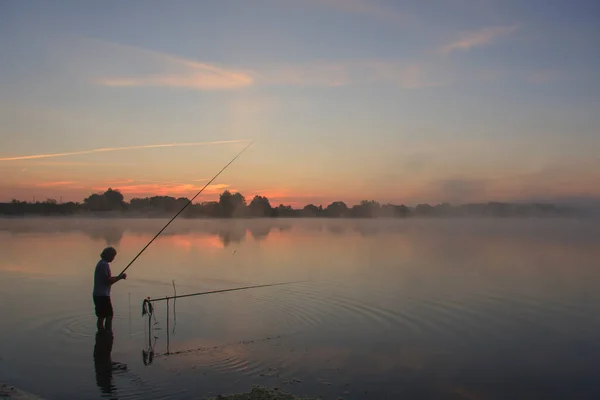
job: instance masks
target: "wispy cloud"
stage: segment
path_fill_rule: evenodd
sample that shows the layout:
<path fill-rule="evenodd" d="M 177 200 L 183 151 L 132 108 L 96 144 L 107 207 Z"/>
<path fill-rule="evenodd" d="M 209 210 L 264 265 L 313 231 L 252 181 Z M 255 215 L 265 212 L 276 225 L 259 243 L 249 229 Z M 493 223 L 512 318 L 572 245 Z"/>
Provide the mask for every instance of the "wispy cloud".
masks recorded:
<path fill-rule="evenodd" d="M 46 187 L 65 186 L 70 185 L 74 183 L 73 181 L 58 181 L 54 182 L 47 182 L 39 183 L 35 186 L 42 187 Z"/>
<path fill-rule="evenodd" d="M 341 86 L 384 83 L 407 89 L 448 85 L 450 83 L 446 80 L 430 78 L 433 74 L 418 64 L 384 60 L 356 60 L 358 61 L 330 62 L 266 66 L 261 72 L 256 74 L 257 83 L 267 85 L 323 86 L 335 87 Z"/>
<path fill-rule="evenodd" d="M 426 66 L 416 62 L 380 59 L 329 60 L 301 63 L 260 63 L 249 66 L 219 66 L 132 46 L 93 40 L 89 40 L 89 46 L 95 49 L 90 57 L 104 56 L 94 65 L 83 64 L 77 68 L 94 70 L 93 77 L 87 81 L 109 87 L 137 87 L 150 86 L 197 90 L 242 89 L 251 86 L 306 86 L 333 87 L 384 82 L 403 88 L 412 88 L 434 86 L 447 83 L 431 78 Z M 362 2 L 353 1 L 344 6 L 345 2 L 335 0 L 330 3 L 353 8 L 373 7 Z M 106 58 L 131 60 L 127 63 L 121 62 L 107 64 L 101 60 Z M 122 72 L 132 70 L 132 65 L 142 65 L 133 72 Z M 137 70 L 145 71 L 140 74 Z"/>
<path fill-rule="evenodd" d="M 478 30 L 465 32 L 458 38 L 454 41 L 440 48 L 439 52 L 443 54 L 449 54 L 455 51 L 466 51 L 472 48 L 489 44 L 496 40 L 497 38 L 508 35 L 516 31 L 517 27 L 515 24 L 511 26 L 504 26 L 488 27 Z"/>
<path fill-rule="evenodd" d="M 178 75 L 153 75 L 133 77 L 126 77 L 104 78 L 100 79 L 99 83 L 106 86 L 119 87 L 134 87 L 151 86 L 162 87 L 185 88 L 201 90 L 222 90 L 242 88 L 253 84 L 253 79 L 249 74 L 228 71 L 208 64 L 195 63 L 195 65 L 190 65 L 189 70 Z"/>
<path fill-rule="evenodd" d="M 134 46 L 88 38 L 77 38 L 73 45 L 80 51 L 85 51 L 89 56 L 87 62 L 77 58 L 78 68 L 86 70 L 85 73 L 93 83 L 113 87 L 142 87 L 147 86 L 181 88 L 186 88 L 198 90 L 227 90 L 243 88 L 253 84 L 252 76 L 241 70 L 220 66 L 213 63 L 202 62 Z M 108 63 L 103 59 L 107 57 L 115 62 Z M 136 72 L 132 73 L 123 73 L 128 70 Z"/>
<path fill-rule="evenodd" d="M 235 143 L 247 143 L 250 141 L 244 140 L 230 140 L 226 141 L 196 142 L 159 144 L 150 145 L 128 146 L 124 147 L 102 148 L 89 150 L 70 152 L 61 153 L 41 154 L 24 156 L 20 156 L 0 158 L 0 161 L 12 161 L 56 157 L 60 157 L 85 154 L 104 152 L 108 152 L 128 150 L 145 149 L 155 148 L 172 147 L 202 146 Z"/>
<path fill-rule="evenodd" d="M 15 160 L 3 160 L 6 161 L 25 161 L 28 167 L 35 167 L 39 166 L 48 167 L 66 167 L 64 166 L 73 167 L 81 167 L 88 166 L 92 167 L 99 166 L 104 166 L 108 165 L 113 166 L 134 166 L 137 164 L 132 162 L 128 163 L 124 162 L 104 162 L 64 161 L 59 161 L 55 162 L 51 161 L 28 161 L 31 159 L 24 158 L 20 158 Z M 27 171 L 27 168 L 22 169 Z M 21 165 L 25 165 L 22 162 Z"/>

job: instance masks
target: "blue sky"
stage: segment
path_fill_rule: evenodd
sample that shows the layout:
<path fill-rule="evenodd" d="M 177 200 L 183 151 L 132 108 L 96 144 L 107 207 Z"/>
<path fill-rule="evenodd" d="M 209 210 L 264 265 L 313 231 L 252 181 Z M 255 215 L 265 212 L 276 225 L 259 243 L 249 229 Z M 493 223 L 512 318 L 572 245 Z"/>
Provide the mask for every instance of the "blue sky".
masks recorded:
<path fill-rule="evenodd" d="M 0 137 L 0 200 L 58 197 L 80 201 L 90 193 L 110 186 L 122 189 L 127 198 L 157 194 L 191 196 L 245 145 L 239 140 L 257 141 L 206 193 L 205 201 L 225 189 L 270 196 L 276 204 L 328 203 L 337 199 L 353 203 L 366 198 L 400 203 L 577 198 L 594 198 L 600 196 L 600 116 L 598 2 L 459 0 L 419 1 L 363 0 L 222 0 L 218 1 L 129 1 L 81 2 L 3 1 L 0 6 Z M 18 157 L 130 146 L 136 149 L 14 160 Z M 139 148 L 149 144 L 235 141 L 198 146 Z"/>

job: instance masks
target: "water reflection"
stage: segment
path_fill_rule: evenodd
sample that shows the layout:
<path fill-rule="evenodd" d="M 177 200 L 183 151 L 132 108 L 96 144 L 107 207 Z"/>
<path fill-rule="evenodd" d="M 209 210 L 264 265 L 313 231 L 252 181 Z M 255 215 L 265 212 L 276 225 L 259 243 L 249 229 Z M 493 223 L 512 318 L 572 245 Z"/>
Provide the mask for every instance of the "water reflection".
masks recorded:
<path fill-rule="evenodd" d="M 96 332 L 93 356 L 96 378 L 96 383 L 104 397 L 109 397 L 112 399 L 117 399 L 117 389 L 114 383 L 114 378 L 113 373 L 120 374 L 128 371 L 127 365 L 122 363 L 113 361 L 111 356 L 114 339 L 113 331 L 101 329 Z"/>
<path fill-rule="evenodd" d="M 149 390 L 165 390 L 165 398 L 187 398 L 192 391 L 227 393 L 232 382 L 293 386 L 299 394 L 325 398 L 483 398 L 549 398 L 561 388 L 564 398 L 591 398 L 600 389 L 593 374 L 600 359 L 600 314 L 598 289 L 600 249 L 600 225 L 570 220 L 454 221 L 434 220 L 265 220 L 229 221 L 183 220 L 174 222 L 131 269 L 131 277 L 115 293 L 117 341 L 129 329 L 129 339 L 119 343 L 118 356 L 146 383 L 132 382 L 117 376 L 128 368 L 111 360 L 113 337 L 96 335 L 94 353 L 95 374 L 79 368 L 79 354 L 87 365 L 95 327 L 89 312 L 88 294 L 99 241 L 119 243 L 121 269 L 167 221 L 161 220 L 34 219 L 0 223 L 0 308 L 8 323 L 0 327 L 2 357 L 23 370 L 44 371 L 41 365 L 23 357 L 38 335 L 49 343 L 66 344 L 46 396 L 66 399 L 53 392 L 56 386 L 66 386 L 69 379 L 77 379 L 86 392 L 75 399 L 97 398 L 98 388 L 104 397 L 148 398 Z M 151 321 L 139 317 L 137 304 L 149 295 L 153 298 L 240 286 L 310 279 L 302 285 L 188 299 L 177 303 L 161 303 Z M 65 258 L 51 269 L 46 262 L 59 253 Z M 128 300 L 134 304 L 133 320 L 126 318 Z M 32 386 L 39 380 L 23 377 Z M 65 290 L 55 291 L 57 285 L 65 285 Z"/>

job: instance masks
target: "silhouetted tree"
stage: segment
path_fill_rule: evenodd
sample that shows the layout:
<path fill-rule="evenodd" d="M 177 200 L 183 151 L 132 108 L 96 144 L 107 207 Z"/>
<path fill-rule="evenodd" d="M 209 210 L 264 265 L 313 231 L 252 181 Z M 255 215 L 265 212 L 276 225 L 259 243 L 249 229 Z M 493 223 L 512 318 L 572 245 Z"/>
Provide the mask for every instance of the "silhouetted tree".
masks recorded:
<path fill-rule="evenodd" d="M 105 197 L 108 208 L 112 210 L 117 210 L 125 208 L 124 196 L 120 192 L 120 191 L 109 188 L 103 195 Z"/>
<path fill-rule="evenodd" d="M 313 204 L 307 204 L 303 209 L 302 215 L 306 217 L 315 217 L 317 216 L 319 212 L 319 208 Z"/>
<path fill-rule="evenodd" d="M 272 216 L 272 208 L 268 199 L 262 196 L 256 195 L 253 199 L 248 207 L 250 211 L 250 215 L 257 217 Z"/>
<path fill-rule="evenodd" d="M 87 209 L 91 211 L 108 211 L 109 207 L 105 196 L 100 194 L 93 194 L 88 197 L 84 199 L 84 204 Z"/>
<path fill-rule="evenodd" d="M 293 209 L 290 205 L 286 205 L 280 204 L 277 208 L 273 210 L 274 212 L 274 216 L 281 217 L 293 217 L 297 215 L 296 210 Z"/>
<path fill-rule="evenodd" d="M 447 203 L 439 204 L 434 207 L 428 204 L 418 204 L 413 211 L 405 205 L 386 204 L 382 206 L 375 200 L 364 200 L 350 208 L 344 202 L 338 201 L 329 204 L 325 209 L 320 205 L 309 204 L 301 209 L 294 209 L 290 206 L 281 204 L 273 209 L 267 197 L 256 195 L 248 206 L 243 194 L 226 191 L 219 196 L 219 201 L 212 201 L 188 205 L 182 216 L 187 218 L 236 217 L 252 216 L 259 217 L 348 217 L 371 218 L 375 217 L 402 218 L 412 215 L 433 217 L 444 216 L 458 216 L 462 215 L 499 217 L 518 216 L 554 216 L 581 215 L 581 210 L 568 207 L 537 203 L 531 204 L 515 204 L 494 202 L 453 206 Z M 170 215 L 179 211 L 190 201 L 183 197 L 177 198 L 169 196 L 155 196 L 143 198 L 134 198 L 127 203 L 120 191 L 110 188 L 102 194 L 95 193 L 84 199 L 83 204 L 72 202 L 58 204 L 55 199 L 30 203 L 13 199 L 9 202 L 0 204 L 0 215 L 10 215 L 14 216 L 30 214 L 47 215 L 63 215 L 81 212 L 122 211 L 160 215 L 165 213 Z"/>
<path fill-rule="evenodd" d="M 434 209 L 431 205 L 427 204 L 418 204 L 415 209 L 416 214 L 420 216 L 432 216 L 434 213 Z"/>
<path fill-rule="evenodd" d="M 236 193 L 232 194 L 230 191 L 226 190 L 220 195 L 219 200 L 219 208 L 220 212 L 219 216 L 226 218 L 230 218 L 235 216 L 240 217 L 245 215 L 246 201 L 243 195 Z"/>
<path fill-rule="evenodd" d="M 348 212 L 348 208 L 346 204 L 345 203 L 341 201 L 337 201 L 332 203 L 326 207 L 325 212 L 326 216 L 331 217 L 342 217 L 346 216 Z"/>
<path fill-rule="evenodd" d="M 219 197 L 219 216 L 223 217 L 228 218 L 232 217 L 234 207 L 232 199 L 232 194 L 226 189 Z"/>
<path fill-rule="evenodd" d="M 360 204 L 352 207 L 351 211 L 351 215 L 355 217 L 362 218 L 370 218 L 378 216 L 380 209 L 380 204 L 373 200 L 362 200 Z"/>

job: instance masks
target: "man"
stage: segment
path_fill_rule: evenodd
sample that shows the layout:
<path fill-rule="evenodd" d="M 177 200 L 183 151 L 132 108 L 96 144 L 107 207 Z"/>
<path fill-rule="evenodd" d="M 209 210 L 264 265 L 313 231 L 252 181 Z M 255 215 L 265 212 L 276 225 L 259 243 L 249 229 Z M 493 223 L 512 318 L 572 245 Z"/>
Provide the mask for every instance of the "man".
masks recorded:
<path fill-rule="evenodd" d="M 126 274 L 122 274 L 116 277 L 111 276 L 110 264 L 116 256 L 117 252 L 113 247 L 106 247 L 100 255 L 101 259 L 97 264 L 95 269 L 94 280 L 93 297 L 95 308 L 95 312 L 98 319 L 97 324 L 98 330 L 103 330 L 112 331 L 112 326 L 113 310 L 110 296 L 111 286 L 115 283 L 122 279 L 126 279 Z M 106 325 L 103 323 L 106 319 Z"/>

